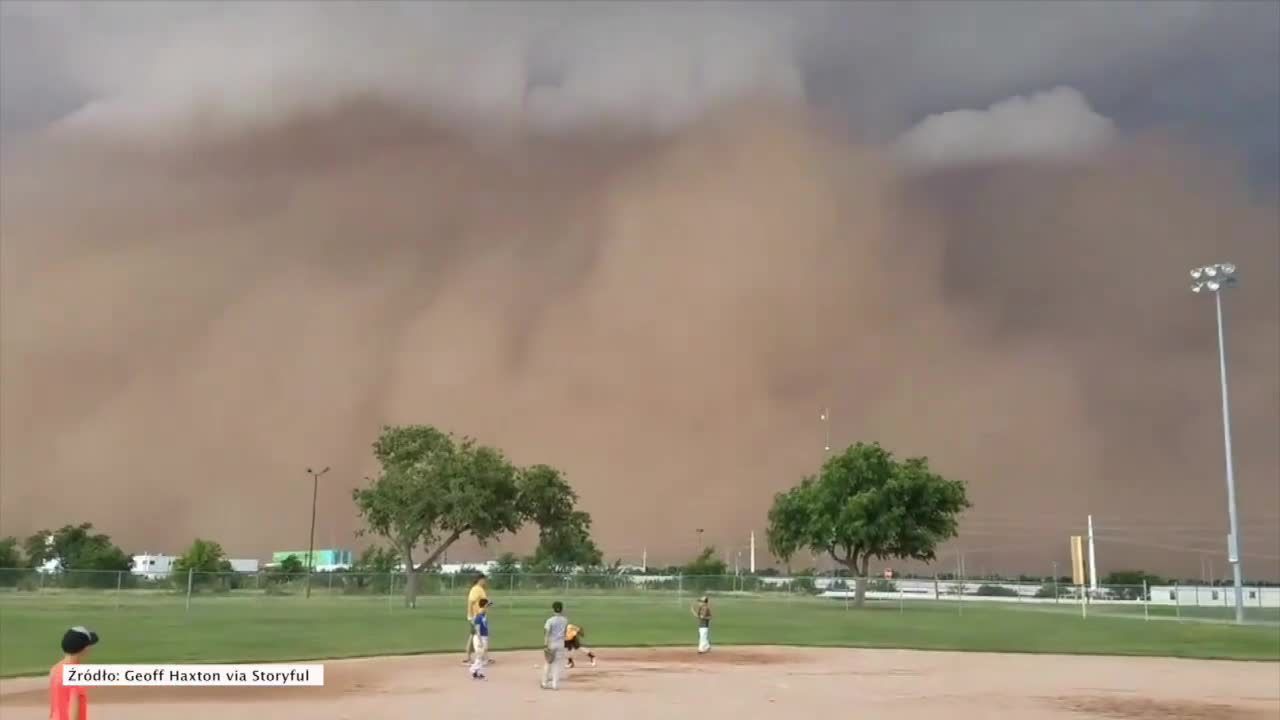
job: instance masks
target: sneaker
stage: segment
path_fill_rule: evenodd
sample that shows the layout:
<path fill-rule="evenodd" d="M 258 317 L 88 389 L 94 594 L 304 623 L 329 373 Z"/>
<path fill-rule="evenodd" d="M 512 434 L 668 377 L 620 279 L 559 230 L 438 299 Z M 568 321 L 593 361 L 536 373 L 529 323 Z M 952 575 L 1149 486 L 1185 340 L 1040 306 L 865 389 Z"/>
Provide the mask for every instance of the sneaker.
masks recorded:
<path fill-rule="evenodd" d="M 595 667 L 597 663 L 596 658 L 594 655 L 590 655 L 592 656 L 589 656 L 590 660 L 591 667 Z"/>
<path fill-rule="evenodd" d="M 479 671 L 475 671 L 471 673 L 472 678 L 476 680 L 485 680 L 485 675 Z"/>
<path fill-rule="evenodd" d="M 569 658 L 566 662 L 567 668 L 572 669 L 575 667 L 575 663 L 573 659 Z"/>

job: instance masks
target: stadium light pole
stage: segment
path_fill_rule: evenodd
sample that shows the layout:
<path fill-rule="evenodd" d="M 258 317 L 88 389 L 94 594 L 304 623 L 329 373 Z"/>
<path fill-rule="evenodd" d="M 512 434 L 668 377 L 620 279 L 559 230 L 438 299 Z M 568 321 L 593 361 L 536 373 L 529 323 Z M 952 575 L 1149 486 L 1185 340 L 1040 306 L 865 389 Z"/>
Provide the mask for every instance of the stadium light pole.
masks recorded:
<path fill-rule="evenodd" d="M 1207 292 L 1212 294 L 1215 302 L 1223 425 L 1226 482 L 1227 486 L 1230 533 L 1227 544 L 1228 560 L 1232 567 L 1235 601 L 1235 617 L 1237 625 L 1244 622 L 1244 605 L 1242 571 L 1239 550 L 1239 536 L 1230 423 L 1230 415 L 1222 301 L 1222 290 L 1237 286 L 1236 267 L 1230 263 L 1218 263 L 1192 269 L 1190 273 L 1193 283 L 1191 288 L 1194 293 L 1200 294 Z"/>
<path fill-rule="evenodd" d="M 830 411 L 824 408 L 820 416 L 820 420 L 823 422 L 825 434 L 824 449 L 824 457 L 831 452 Z"/>
<path fill-rule="evenodd" d="M 326 466 L 318 472 L 309 467 L 305 470 L 313 479 L 313 495 L 310 531 L 308 550 L 307 574 L 305 588 L 305 598 L 309 598 L 311 593 L 312 575 L 314 567 L 314 542 L 318 485 L 319 477 L 329 472 L 330 467 Z"/>

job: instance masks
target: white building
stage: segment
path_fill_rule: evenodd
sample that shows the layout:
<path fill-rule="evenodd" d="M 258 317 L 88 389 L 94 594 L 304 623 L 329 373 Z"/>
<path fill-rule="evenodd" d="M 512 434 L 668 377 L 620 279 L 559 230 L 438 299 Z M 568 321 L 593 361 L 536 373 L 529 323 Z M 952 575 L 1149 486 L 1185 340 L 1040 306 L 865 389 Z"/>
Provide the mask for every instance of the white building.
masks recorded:
<path fill-rule="evenodd" d="M 259 571 L 260 567 L 260 562 L 256 559 L 229 559 L 232 571 L 239 573 L 254 573 Z"/>
<path fill-rule="evenodd" d="M 149 580 L 156 580 L 167 576 L 171 573 L 176 556 L 153 554 L 140 554 L 133 556 L 132 574 L 144 577 Z"/>

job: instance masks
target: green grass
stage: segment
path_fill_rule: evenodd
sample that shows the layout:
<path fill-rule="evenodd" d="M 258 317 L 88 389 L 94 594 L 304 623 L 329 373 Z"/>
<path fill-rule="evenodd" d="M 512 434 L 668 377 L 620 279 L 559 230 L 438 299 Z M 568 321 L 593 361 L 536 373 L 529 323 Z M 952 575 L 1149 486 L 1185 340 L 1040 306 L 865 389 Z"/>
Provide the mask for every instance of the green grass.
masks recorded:
<path fill-rule="evenodd" d="M 319 594 L 309 599 L 244 592 L 195 596 L 188 612 L 181 596 L 155 592 L 44 591 L 0 594 L 0 677 L 44 673 L 59 657 L 58 640 L 65 628 L 78 623 L 92 626 L 103 638 L 92 659 L 106 663 L 161 663 L 275 661 L 443 651 L 461 652 L 464 640 L 464 599 L 452 596 L 422 597 L 416 610 L 406 610 L 382 597 Z M 1046 653 L 1143 655 L 1280 661 L 1280 627 L 1194 622 L 1152 621 L 1095 613 L 1083 621 L 1071 606 L 1039 611 L 997 604 L 909 602 L 901 609 L 893 603 L 849 611 L 842 602 L 797 596 L 716 597 L 713 641 L 721 645 L 761 644 Z M 596 647 L 694 645 L 696 634 L 686 598 L 662 592 L 607 595 L 569 592 L 564 598 L 571 619 L 588 630 L 590 644 Z M 511 595 L 496 591 L 492 621 L 494 650 L 537 647 L 552 595 Z"/>

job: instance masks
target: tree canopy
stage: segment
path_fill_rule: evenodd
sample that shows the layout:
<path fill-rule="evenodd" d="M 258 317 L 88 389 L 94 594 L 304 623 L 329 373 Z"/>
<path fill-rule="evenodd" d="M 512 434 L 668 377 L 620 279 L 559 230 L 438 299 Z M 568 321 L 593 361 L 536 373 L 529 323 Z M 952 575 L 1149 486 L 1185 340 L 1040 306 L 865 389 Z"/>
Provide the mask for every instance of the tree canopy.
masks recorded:
<path fill-rule="evenodd" d="M 433 565 L 462 536 L 469 536 L 484 544 L 504 534 L 515 533 L 529 521 L 539 526 L 540 539 L 590 529 L 590 517 L 574 509 L 577 498 L 558 470 L 544 465 L 518 469 L 497 449 L 479 444 L 470 438 L 458 438 L 428 425 L 385 427 L 372 448 L 381 468 L 379 476 L 353 492 L 353 499 L 369 531 L 389 540 L 408 570 L 405 588 L 406 605 L 415 606 L 417 570 Z M 420 561 L 414 556 L 420 547 L 425 555 Z"/>
<path fill-rule="evenodd" d="M 958 515 L 970 506 L 964 482 L 946 479 L 932 472 L 925 457 L 909 458 L 900 461 L 877 443 L 859 443 L 828 459 L 817 476 L 805 477 L 798 486 L 776 495 L 769 515 L 768 542 L 773 554 L 786 561 L 803 549 L 825 553 L 857 577 L 855 598 L 858 605 L 863 604 L 870 558 L 898 558 L 933 561 L 937 545 L 957 535 Z"/>
<path fill-rule="evenodd" d="M 52 560 L 56 560 L 63 571 L 81 570 L 126 571 L 132 569 L 132 559 L 110 540 L 108 535 L 93 532 L 92 523 L 83 523 L 77 526 L 67 525 L 55 531 L 45 530 L 35 533 L 24 540 L 23 547 L 29 567 L 39 567 Z"/>
<path fill-rule="evenodd" d="M 21 567 L 22 560 L 16 537 L 9 536 L 0 539 L 0 569 L 13 569 Z"/>
<path fill-rule="evenodd" d="M 582 568 L 599 568 L 603 563 L 603 555 L 590 535 L 591 521 L 589 514 L 575 509 L 577 495 L 563 478 L 561 471 L 546 465 L 535 465 L 521 471 L 522 499 L 529 519 L 539 527 L 539 542 L 527 564 L 541 571 L 559 572 Z"/>
<path fill-rule="evenodd" d="M 232 572 L 232 566 L 220 544 L 216 542 L 197 538 L 192 543 L 173 563 L 173 574 L 193 572 L 206 574 Z"/>
<path fill-rule="evenodd" d="M 727 563 L 717 556 L 717 549 L 711 545 L 703 549 L 696 557 L 680 568 L 681 574 L 691 576 L 720 576 L 728 574 Z"/>

